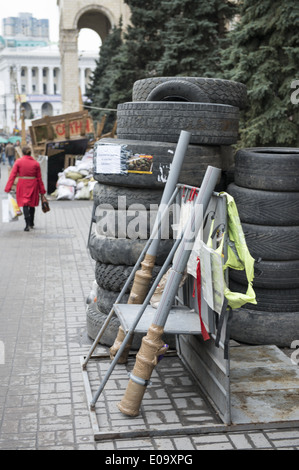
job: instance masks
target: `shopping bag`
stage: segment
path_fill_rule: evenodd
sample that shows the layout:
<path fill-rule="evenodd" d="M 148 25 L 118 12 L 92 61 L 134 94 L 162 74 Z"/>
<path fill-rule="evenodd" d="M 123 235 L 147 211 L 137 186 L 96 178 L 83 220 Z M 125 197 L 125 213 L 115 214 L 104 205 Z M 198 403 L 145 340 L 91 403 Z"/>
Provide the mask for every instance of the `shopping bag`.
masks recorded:
<path fill-rule="evenodd" d="M 12 218 L 18 217 L 22 215 L 22 212 L 18 205 L 16 200 L 9 194 L 8 197 L 8 201 L 9 209 L 11 213 Z"/>
<path fill-rule="evenodd" d="M 223 242 L 223 238 L 218 248 L 214 250 L 214 249 L 203 242 L 201 243 L 200 250 L 202 290 L 205 299 L 210 308 L 220 315 L 222 310 L 222 306 L 224 301 L 224 297 L 225 285 L 223 273 L 223 259 L 222 254 Z"/>
<path fill-rule="evenodd" d="M 2 202 L 2 221 L 3 223 L 7 223 L 15 221 L 17 221 L 19 216 L 23 214 L 14 198 L 9 194 L 7 199 L 3 199 Z"/>

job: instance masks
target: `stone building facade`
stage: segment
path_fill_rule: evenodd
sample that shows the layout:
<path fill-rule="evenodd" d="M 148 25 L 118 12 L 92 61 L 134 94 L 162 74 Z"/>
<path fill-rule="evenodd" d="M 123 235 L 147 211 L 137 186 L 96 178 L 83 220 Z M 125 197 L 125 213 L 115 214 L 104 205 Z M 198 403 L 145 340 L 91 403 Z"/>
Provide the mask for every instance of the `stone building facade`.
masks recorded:
<path fill-rule="evenodd" d="M 55 115 L 79 111 L 80 107 L 80 100 L 79 87 L 83 98 L 98 55 L 92 52 L 78 50 L 78 39 L 80 30 L 86 28 L 95 31 L 103 41 L 113 26 L 118 24 L 121 16 L 124 28 L 129 22 L 130 13 L 128 7 L 123 0 L 57 0 L 57 7 L 59 11 L 59 45 L 50 43 L 47 30 L 42 38 L 34 36 L 34 29 L 18 35 L 18 20 L 28 21 L 29 26 L 34 19 L 31 14 L 20 14 L 18 18 L 4 20 L 3 28 L 7 37 L 0 37 L 0 131 L 9 134 L 16 128 L 21 129 L 21 108 L 25 108 L 26 129 L 31 125 L 31 120 L 40 118 L 46 115 Z"/>
<path fill-rule="evenodd" d="M 81 29 L 88 28 L 93 30 L 98 33 L 103 41 L 112 27 L 118 24 L 120 17 L 122 18 L 124 29 L 129 22 L 130 14 L 129 7 L 125 4 L 123 0 L 57 0 L 57 4 L 59 8 L 60 22 L 60 41 L 61 67 L 62 81 L 61 86 L 63 109 L 63 113 L 74 112 L 79 110 L 78 86 L 76 76 L 78 69 L 78 35 Z"/>
<path fill-rule="evenodd" d="M 25 118 L 26 128 L 30 127 L 32 119 L 38 119 L 46 115 L 54 116 L 63 113 L 63 103 L 61 94 L 62 86 L 62 78 L 60 52 L 57 45 L 50 45 L 46 47 L 27 48 L 23 47 L 11 48 L 7 47 L 0 49 L 0 130 L 8 134 L 12 133 L 15 128 L 21 129 L 21 108 L 25 108 Z M 94 52 L 82 52 L 77 60 L 77 79 L 76 83 L 77 97 L 79 101 L 79 85 L 84 99 L 84 95 L 91 74 L 94 69 L 97 57 Z M 74 69 L 72 75 L 74 76 Z"/>

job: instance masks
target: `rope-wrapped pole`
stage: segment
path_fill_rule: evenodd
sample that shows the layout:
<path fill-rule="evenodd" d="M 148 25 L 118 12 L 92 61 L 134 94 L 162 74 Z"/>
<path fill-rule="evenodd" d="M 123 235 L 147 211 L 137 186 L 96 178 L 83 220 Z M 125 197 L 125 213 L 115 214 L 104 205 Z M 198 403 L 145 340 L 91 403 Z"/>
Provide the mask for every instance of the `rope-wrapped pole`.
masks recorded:
<path fill-rule="evenodd" d="M 203 221 L 203 216 L 206 211 L 215 187 L 220 177 L 221 173 L 220 169 L 209 166 L 206 171 L 204 178 L 181 241 L 175 255 L 173 264 L 153 322 L 148 331 L 147 335 L 143 338 L 141 346 L 136 358 L 135 366 L 130 376 L 129 382 L 124 396 L 118 406 L 121 412 L 130 416 L 138 416 L 143 396 L 151 377 L 152 372 L 159 360 L 160 356 L 164 354 L 167 348 L 162 338 L 164 331 L 164 327 L 176 295 L 187 263 L 196 238 Z"/>

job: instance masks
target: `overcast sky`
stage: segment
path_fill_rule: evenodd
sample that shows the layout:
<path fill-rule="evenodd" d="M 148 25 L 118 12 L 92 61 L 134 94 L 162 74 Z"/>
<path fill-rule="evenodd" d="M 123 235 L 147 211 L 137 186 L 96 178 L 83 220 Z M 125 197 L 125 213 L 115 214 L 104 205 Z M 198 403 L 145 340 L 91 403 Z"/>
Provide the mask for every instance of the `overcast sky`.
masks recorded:
<path fill-rule="evenodd" d="M 36 19 L 48 19 L 50 23 L 50 40 L 53 42 L 58 42 L 59 38 L 59 9 L 57 5 L 57 0 L 1 0 L 0 11 L 0 34 L 3 34 L 2 19 L 11 16 L 18 16 L 19 13 L 31 13 Z M 79 37 L 79 50 L 94 50 L 98 52 L 100 43 L 98 35 L 94 31 L 88 30 L 82 30 Z"/>

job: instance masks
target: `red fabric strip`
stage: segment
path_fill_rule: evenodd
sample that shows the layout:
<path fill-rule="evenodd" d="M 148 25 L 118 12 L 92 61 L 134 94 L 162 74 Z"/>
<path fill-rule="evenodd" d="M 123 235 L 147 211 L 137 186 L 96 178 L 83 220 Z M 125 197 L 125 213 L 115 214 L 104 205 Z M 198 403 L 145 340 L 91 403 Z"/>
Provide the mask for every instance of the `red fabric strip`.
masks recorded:
<path fill-rule="evenodd" d="M 199 315 L 201 326 L 201 330 L 204 341 L 205 341 L 211 338 L 210 337 L 206 329 L 202 319 L 201 312 L 201 277 L 200 260 L 201 259 L 197 258 L 198 263 L 197 264 L 197 297 L 198 303 Z"/>

